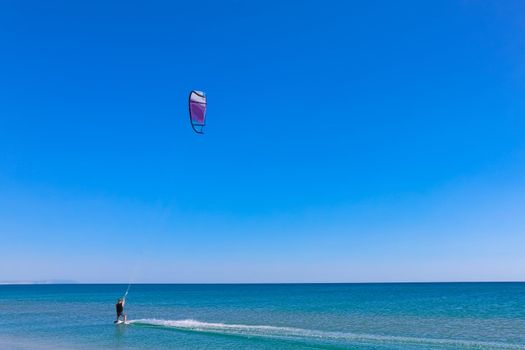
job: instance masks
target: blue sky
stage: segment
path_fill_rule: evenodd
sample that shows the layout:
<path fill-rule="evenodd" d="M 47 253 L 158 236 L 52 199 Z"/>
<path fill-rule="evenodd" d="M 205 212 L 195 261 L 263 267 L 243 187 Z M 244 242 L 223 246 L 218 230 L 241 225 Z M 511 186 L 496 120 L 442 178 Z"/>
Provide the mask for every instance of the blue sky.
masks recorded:
<path fill-rule="evenodd" d="M 90 282 L 316 282 L 525 280 L 525 43 L 525 4 L 520 1 L 395 1 L 204 1 L 198 2 L 150 1 L 9 1 L 0 4 L 0 281 L 63 279 Z M 191 88 L 208 92 L 208 124 L 204 136 L 194 134 L 187 122 L 187 96 Z"/>

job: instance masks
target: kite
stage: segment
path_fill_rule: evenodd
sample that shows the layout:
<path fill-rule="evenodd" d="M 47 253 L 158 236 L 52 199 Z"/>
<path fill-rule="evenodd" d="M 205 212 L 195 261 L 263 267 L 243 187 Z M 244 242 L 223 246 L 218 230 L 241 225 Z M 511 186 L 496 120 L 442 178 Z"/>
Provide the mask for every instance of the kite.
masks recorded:
<path fill-rule="evenodd" d="M 206 112 L 206 108 L 207 104 L 206 100 L 206 96 L 204 92 L 194 90 L 190 92 L 189 99 L 189 108 L 190 122 L 193 129 L 196 133 L 203 134 L 203 127 L 205 126 Z"/>

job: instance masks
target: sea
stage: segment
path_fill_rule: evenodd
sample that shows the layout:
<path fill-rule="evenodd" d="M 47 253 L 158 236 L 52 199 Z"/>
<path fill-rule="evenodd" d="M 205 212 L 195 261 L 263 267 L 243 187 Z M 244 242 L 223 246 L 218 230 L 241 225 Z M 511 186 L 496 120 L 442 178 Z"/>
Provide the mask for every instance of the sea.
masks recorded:
<path fill-rule="evenodd" d="M 466 349 L 525 350 L 525 283 L 379 283 L 375 284 L 131 284 L 126 301 L 127 324 L 115 325 L 115 301 L 127 290 L 128 284 L 0 285 L 0 349 L 89 349 L 176 349 L 180 350 L 213 349 L 248 349 L 252 350 L 267 349 L 407 349 Z"/>

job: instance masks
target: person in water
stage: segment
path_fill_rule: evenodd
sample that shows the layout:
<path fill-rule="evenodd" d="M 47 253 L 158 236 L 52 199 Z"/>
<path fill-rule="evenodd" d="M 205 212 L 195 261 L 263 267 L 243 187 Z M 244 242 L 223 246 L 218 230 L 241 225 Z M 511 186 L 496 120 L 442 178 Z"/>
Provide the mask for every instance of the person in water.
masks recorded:
<path fill-rule="evenodd" d="M 123 317 L 124 322 L 126 322 L 126 315 L 123 313 L 124 309 L 125 299 L 121 298 L 119 298 L 115 306 L 116 306 L 117 319 L 116 319 L 115 323 L 117 323 L 119 321 L 120 317 Z"/>

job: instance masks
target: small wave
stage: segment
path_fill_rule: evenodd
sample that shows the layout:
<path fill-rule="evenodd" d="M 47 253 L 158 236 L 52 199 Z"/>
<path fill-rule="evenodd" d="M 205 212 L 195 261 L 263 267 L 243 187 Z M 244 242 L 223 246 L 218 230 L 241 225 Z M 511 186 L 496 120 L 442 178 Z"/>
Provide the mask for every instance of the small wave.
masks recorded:
<path fill-rule="evenodd" d="M 138 319 L 138 320 L 129 320 L 129 324 L 168 328 L 182 330 L 212 333 L 254 337 L 279 338 L 309 340 L 324 342 L 362 343 L 375 344 L 401 344 L 425 346 L 457 347 L 473 349 L 525 350 L 525 345 L 496 342 L 491 342 L 464 340 L 391 336 L 352 333 L 346 332 L 335 332 L 305 329 L 290 327 L 284 327 L 260 325 L 247 325 L 235 324 L 213 323 L 203 322 L 190 319 L 180 320 Z"/>

